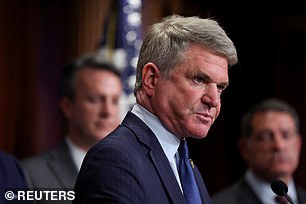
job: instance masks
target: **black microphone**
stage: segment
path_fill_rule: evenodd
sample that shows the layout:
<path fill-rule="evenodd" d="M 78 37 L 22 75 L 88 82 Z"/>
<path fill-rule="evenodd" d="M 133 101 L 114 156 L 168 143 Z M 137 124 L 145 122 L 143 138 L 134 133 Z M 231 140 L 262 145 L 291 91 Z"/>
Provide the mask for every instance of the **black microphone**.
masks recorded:
<path fill-rule="evenodd" d="M 272 181 L 271 185 L 271 189 L 272 189 L 274 193 L 280 196 L 284 196 L 288 201 L 290 204 L 294 204 L 294 203 L 291 197 L 287 194 L 288 190 L 288 188 L 286 184 L 281 180 L 277 179 L 277 180 Z"/>

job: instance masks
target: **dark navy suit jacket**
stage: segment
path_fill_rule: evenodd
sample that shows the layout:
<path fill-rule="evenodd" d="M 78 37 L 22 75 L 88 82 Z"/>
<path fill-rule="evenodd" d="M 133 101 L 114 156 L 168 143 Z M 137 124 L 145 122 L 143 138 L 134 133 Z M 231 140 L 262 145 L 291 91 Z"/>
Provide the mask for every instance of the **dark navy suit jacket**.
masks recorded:
<path fill-rule="evenodd" d="M 166 204 L 170 203 L 181 204 L 186 204 L 185 200 L 166 156 L 156 137 L 147 125 L 135 115 L 129 111 L 122 123 L 117 129 L 91 149 L 87 154 L 83 162 L 75 187 L 76 198 L 74 204 L 88 203 L 92 204 L 97 203 L 156 204 Z M 195 167 L 195 174 L 201 195 L 202 203 L 210 204 L 211 202 L 202 178 L 197 168 Z"/>
<path fill-rule="evenodd" d="M 6 191 L 11 190 L 15 191 L 18 190 L 26 190 L 27 186 L 26 184 L 24 175 L 19 163 L 17 159 L 13 156 L 6 153 L 2 151 L 0 151 L 0 202 L 1 204 L 6 203 L 19 203 L 23 201 L 9 201 L 5 199 L 5 195 Z M 30 203 L 28 202 L 23 202 L 26 203 Z"/>

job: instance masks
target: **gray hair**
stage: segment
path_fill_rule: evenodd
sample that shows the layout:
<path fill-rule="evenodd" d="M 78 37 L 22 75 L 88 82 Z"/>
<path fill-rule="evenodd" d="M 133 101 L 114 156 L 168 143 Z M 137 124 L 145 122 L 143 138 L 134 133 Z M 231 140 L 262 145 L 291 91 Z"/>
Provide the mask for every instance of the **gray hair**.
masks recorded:
<path fill-rule="evenodd" d="M 249 138 L 253 131 L 252 122 L 253 118 L 256 113 L 263 113 L 271 111 L 276 112 L 280 112 L 289 114 L 293 119 L 295 124 L 296 131 L 299 132 L 299 118 L 297 112 L 294 107 L 286 102 L 279 99 L 274 98 L 270 98 L 270 99 L 263 100 L 263 101 L 256 105 L 249 111 L 243 116 L 241 123 L 241 137 L 244 137 Z"/>
<path fill-rule="evenodd" d="M 174 67 L 182 62 L 184 58 L 183 54 L 190 45 L 197 45 L 213 51 L 218 54 L 226 57 L 229 67 L 237 63 L 238 59 L 236 49 L 233 43 L 224 31 L 215 20 L 209 19 L 202 19 L 198 17 L 184 17 L 177 15 L 171 15 L 173 16 L 166 17 L 160 22 L 150 26 L 146 34 L 140 51 L 136 74 L 135 93 L 142 85 L 142 68 L 149 62 L 151 62 L 158 66 L 164 77 L 169 77 L 171 71 Z"/>

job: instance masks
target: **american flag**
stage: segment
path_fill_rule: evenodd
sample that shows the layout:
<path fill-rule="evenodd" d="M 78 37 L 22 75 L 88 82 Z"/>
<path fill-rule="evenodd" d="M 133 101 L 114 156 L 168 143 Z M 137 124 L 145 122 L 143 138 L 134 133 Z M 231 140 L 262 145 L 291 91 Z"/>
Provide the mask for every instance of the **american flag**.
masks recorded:
<path fill-rule="evenodd" d="M 137 64 L 139 51 L 142 43 L 141 29 L 141 25 L 142 19 L 141 12 L 142 0 L 116 0 L 118 1 L 113 1 L 114 3 L 104 25 L 102 37 L 98 52 L 110 58 L 114 62 L 117 67 L 121 69 L 122 75 L 122 79 L 125 97 L 124 102 L 127 106 L 131 106 L 135 102 L 135 98 L 133 94 L 134 87 L 136 75 L 136 66 Z"/>

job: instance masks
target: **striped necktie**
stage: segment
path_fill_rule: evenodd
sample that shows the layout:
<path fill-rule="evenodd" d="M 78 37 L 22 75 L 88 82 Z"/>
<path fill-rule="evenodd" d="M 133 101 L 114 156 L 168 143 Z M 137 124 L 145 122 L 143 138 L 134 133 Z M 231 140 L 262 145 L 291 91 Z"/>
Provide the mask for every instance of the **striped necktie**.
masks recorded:
<path fill-rule="evenodd" d="M 188 146 L 187 145 L 186 140 L 182 140 L 178 149 L 179 157 L 178 171 L 180 178 L 182 186 L 184 196 L 188 204 L 201 204 L 201 199 L 199 191 L 194 175 L 193 171 L 193 167 L 191 166 L 191 162 L 189 158 Z"/>

